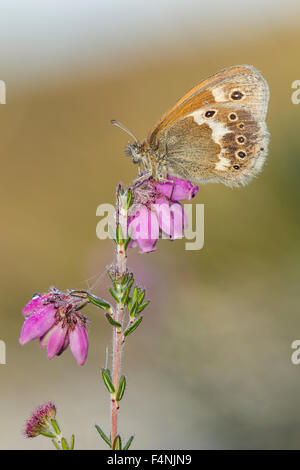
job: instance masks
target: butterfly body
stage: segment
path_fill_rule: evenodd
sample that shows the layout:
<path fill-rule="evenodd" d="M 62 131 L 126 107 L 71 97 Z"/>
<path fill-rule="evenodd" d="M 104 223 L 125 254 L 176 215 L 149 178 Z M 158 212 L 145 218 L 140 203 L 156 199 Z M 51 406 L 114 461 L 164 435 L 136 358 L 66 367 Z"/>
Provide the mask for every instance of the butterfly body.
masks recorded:
<path fill-rule="evenodd" d="M 240 186 L 246 184 L 260 172 L 266 157 L 269 137 L 265 121 L 269 96 L 268 86 L 261 74 L 251 66 L 235 66 L 224 70 L 205 80 L 191 90 L 168 111 L 153 128 L 143 143 L 128 144 L 126 153 L 132 157 L 134 163 L 139 163 L 140 178 L 152 177 L 159 180 L 163 180 L 170 176 L 186 179 L 196 183 L 221 182 L 229 186 Z"/>

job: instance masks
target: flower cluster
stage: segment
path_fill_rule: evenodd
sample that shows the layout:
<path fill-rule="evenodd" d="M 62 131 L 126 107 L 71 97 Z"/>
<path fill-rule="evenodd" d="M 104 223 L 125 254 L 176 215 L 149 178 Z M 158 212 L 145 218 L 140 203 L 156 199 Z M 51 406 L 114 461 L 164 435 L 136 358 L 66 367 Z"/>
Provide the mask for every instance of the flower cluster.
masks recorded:
<path fill-rule="evenodd" d="M 38 407 L 32 415 L 30 419 L 26 423 L 25 434 L 28 438 L 32 438 L 44 433 L 48 434 L 50 431 L 50 426 L 51 420 L 54 420 L 56 416 L 56 406 L 51 402 L 50 402 Z"/>
<path fill-rule="evenodd" d="M 159 238 L 167 238 L 171 240 L 177 239 L 183 237 L 183 232 L 187 222 L 183 207 L 179 201 L 192 199 L 197 194 L 198 186 L 194 186 L 191 182 L 182 179 L 174 178 L 170 178 L 165 182 L 160 182 L 150 179 L 135 186 L 133 193 L 133 203 L 128 212 L 128 232 L 132 238 L 129 247 L 139 247 L 140 253 L 147 253 L 155 250 L 156 243 Z"/>
<path fill-rule="evenodd" d="M 79 365 L 83 365 L 86 361 L 88 350 L 88 344 L 87 331 L 88 319 L 79 312 L 79 309 L 83 307 L 87 302 L 69 293 L 64 293 L 52 287 L 47 293 L 42 294 L 35 294 L 32 299 L 25 307 L 23 311 L 25 318 L 19 341 L 23 345 L 31 341 L 39 338 L 41 349 L 47 348 L 48 359 L 52 359 L 56 355 L 60 355 L 69 345 L 72 353 Z"/>

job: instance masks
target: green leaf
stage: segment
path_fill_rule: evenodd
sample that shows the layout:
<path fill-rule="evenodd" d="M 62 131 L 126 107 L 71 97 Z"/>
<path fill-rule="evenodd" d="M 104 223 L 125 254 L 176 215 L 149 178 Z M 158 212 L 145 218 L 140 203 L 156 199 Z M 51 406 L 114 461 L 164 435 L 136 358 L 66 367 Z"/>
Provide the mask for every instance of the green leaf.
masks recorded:
<path fill-rule="evenodd" d="M 67 443 L 65 439 L 66 438 L 62 438 L 61 440 L 62 450 L 69 450 L 68 444 Z"/>
<path fill-rule="evenodd" d="M 131 285 L 128 285 L 124 291 L 123 295 L 121 299 L 121 303 L 124 305 L 127 304 L 128 299 L 132 283 Z M 132 281 L 133 283 L 133 280 Z"/>
<path fill-rule="evenodd" d="M 111 325 L 117 327 L 117 328 L 121 328 L 121 324 L 114 320 L 111 315 L 107 312 L 105 315 L 107 319 Z"/>
<path fill-rule="evenodd" d="M 132 286 L 134 282 L 134 278 L 132 277 L 129 281 L 127 285 L 127 290 L 128 288 L 130 292 Z"/>
<path fill-rule="evenodd" d="M 135 286 L 133 291 L 132 298 L 132 303 L 134 304 L 136 301 L 138 297 L 139 293 L 139 288 L 136 286 Z"/>
<path fill-rule="evenodd" d="M 130 316 L 134 318 L 136 314 L 138 307 L 138 301 L 136 301 L 131 307 L 130 309 L 129 307 L 129 312 Z"/>
<path fill-rule="evenodd" d="M 137 313 L 141 313 L 150 303 L 150 301 L 147 301 L 145 302 L 137 308 Z"/>
<path fill-rule="evenodd" d="M 129 285 L 129 282 L 131 287 L 134 281 L 134 277 L 133 273 L 130 273 L 129 279 L 128 280 L 128 284 L 126 285 Z"/>
<path fill-rule="evenodd" d="M 114 288 L 115 290 L 117 287 L 117 285 L 115 277 L 113 273 L 109 270 L 108 269 L 107 273 L 110 278 Z"/>
<path fill-rule="evenodd" d="M 121 224 L 118 223 L 117 225 L 116 234 L 116 240 L 118 244 L 122 244 L 124 243 L 124 239 L 125 239 L 121 225 Z"/>
<path fill-rule="evenodd" d="M 54 439 L 52 438 L 56 438 L 56 435 L 52 433 L 44 431 L 40 431 L 40 434 L 46 437 Z"/>
<path fill-rule="evenodd" d="M 129 235 L 126 240 L 124 244 L 124 247 L 126 251 L 131 240 L 131 236 Z"/>
<path fill-rule="evenodd" d="M 75 438 L 74 434 L 73 436 L 72 434 L 71 443 L 70 450 L 74 450 Z"/>
<path fill-rule="evenodd" d="M 55 419 L 51 419 L 51 423 L 54 430 L 56 434 L 60 434 L 60 432 L 61 432 L 58 424 L 56 420 Z"/>
<path fill-rule="evenodd" d="M 129 296 L 127 300 L 127 305 L 130 313 L 131 310 L 133 305 L 132 304 L 132 298 Z"/>
<path fill-rule="evenodd" d="M 55 440 L 56 439 L 52 439 L 52 442 L 55 447 L 57 450 L 61 450 L 61 449 L 58 444 Z"/>
<path fill-rule="evenodd" d="M 129 277 L 129 273 L 125 273 L 122 278 L 121 283 L 122 287 L 123 286 L 127 283 Z"/>
<path fill-rule="evenodd" d="M 122 398 L 124 394 L 126 386 L 126 379 L 124 375 L 122 375 L 120 379 L 119 384 L 118 390 L 116 396 L 116 401 L 120 401 Z"/>
<path fill-rule="evenodd" d="M 131 435 L 127 442 L 123 448 L 123 450 L 128 450 L 134 438 L 133 434 L 132 437 Z"/>
<path fill-rule="evenodd" d="M 103 367 L 102 371 L 102 375 L 104 383 L 106 387 L 110 394 L 115 392 L 115 389 L 112 382 L 111 375 L 109 369 L 104 369 Z"/>
<path fill-rule="evenodd" d="M 130 208 L 133 196 L 133 194 L 131 188 L 129 188 L 127 192 L 127 196 L 125 205 L 124 206 L 127 211 Z"/>
<path fill-rule="evenodd" d="M 115 300 L 118 304 L 120 301 L 115 291 L 111 288 L 109 288 L 109 291 L 114 299 L 115 299 Z"/>
<path fill-rule="evenodd" d="M 139 305 L 142 303 L 145 297 L 145 290 L 143 290 L 140 295 L 139 295 L 137 300 Z"/>
<path fill-rule="evenodd" d="M 132 333 L 140 324 L 142 321 L 143 317 L 142 316 L 140 317 L 136 320 L 135 321 L 134 323 L 125 330 L 123 334 L 124 334 L 125 337 Z"/>
<path fill-rule="evenodd" d="M 129 227 L 128 229 L 127 238 L 125 242 L 125 249 L 127 249 L 128 245 L 129 244 L 131 240 L 133 235 L 133 231 L 132 227 Z"/>
<path fill-rule="evenodd" d="M 95 427 L 97 430 L 101 437 L 111 449 L 111 446 L 112 448 L 111 441 L 106 435 L 102 429 L 97 425 L 95 425 Z"/>
<path fill-rule="evenodd" d="M 106 435 L 101 428 L 97 425 L 95 425 L 96 428 L 101 437 L 111 449 L 111 446 L 112 448 L 111 441 Z"/>
<path fill-rule="evenodd" d="M 114 441 L 112 448 L 114 450 L 122 450 L 121 436 L 117 435 Z"/>
<path fill-rule="evenodd" d="M 92 294 L 88 294 L 87 296 L 91 303 L 92 303 L 98 307 L 104 310 L 108 310 L 112 308 L 111 307 L 110 303 Z"/>

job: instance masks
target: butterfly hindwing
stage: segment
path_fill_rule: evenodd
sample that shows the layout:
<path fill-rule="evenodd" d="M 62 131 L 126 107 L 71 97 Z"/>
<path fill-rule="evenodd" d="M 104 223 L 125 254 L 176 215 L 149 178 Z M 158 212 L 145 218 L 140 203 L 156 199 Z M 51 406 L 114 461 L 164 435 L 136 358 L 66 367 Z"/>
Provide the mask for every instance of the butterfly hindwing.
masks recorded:
<path fill-rule="evenodd" d="M 262 167 L 267 152 L 268 136 L 265 119 L 269 95 L 268 87 L 261 74 L 251 67 L 247 66 L 238 66 L 225 70 L 202 82 L 187 94 L 167 113 L 163 117 L 150 134 L 148 141 L 151 148 L 164 158 L 169 174 L 199 182 L 219 181 L 231 186 L 246 184 Z"/>

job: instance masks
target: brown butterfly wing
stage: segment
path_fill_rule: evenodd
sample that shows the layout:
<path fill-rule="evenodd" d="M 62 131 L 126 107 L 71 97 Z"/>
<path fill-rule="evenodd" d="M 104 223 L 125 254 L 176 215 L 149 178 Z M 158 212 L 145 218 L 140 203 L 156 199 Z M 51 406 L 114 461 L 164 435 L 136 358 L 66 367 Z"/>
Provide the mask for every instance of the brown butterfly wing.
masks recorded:
<path fill-rule="evenodd" d="M 163 117 L 151 132 L 148 138 L 148 145 L 165 159 L 169 174 L 198 182 L 219 181 L 231 186 L 245 184 L 261 169 L 267 152 L 268 136 L 265 123 L 265 119 L 269 95 L 268 87 L 262 76 L 256 70 L 249 66 L 237 66 L 223 71 L 204 81 L 188 93 L 167 113 Z"/>

